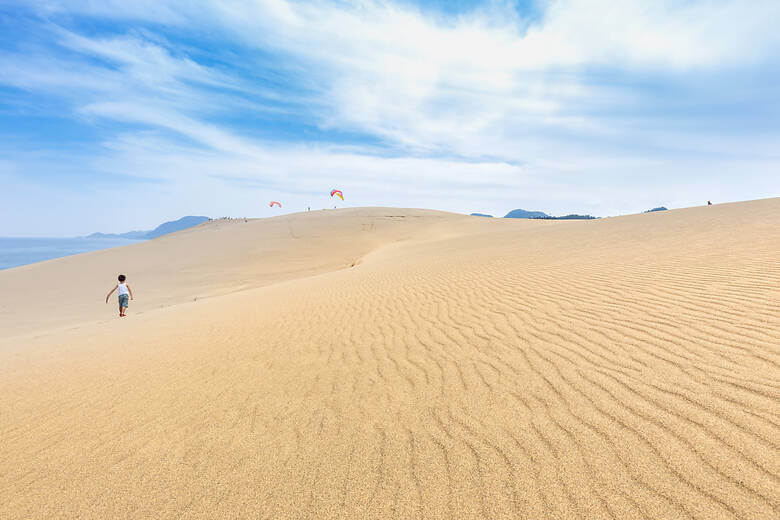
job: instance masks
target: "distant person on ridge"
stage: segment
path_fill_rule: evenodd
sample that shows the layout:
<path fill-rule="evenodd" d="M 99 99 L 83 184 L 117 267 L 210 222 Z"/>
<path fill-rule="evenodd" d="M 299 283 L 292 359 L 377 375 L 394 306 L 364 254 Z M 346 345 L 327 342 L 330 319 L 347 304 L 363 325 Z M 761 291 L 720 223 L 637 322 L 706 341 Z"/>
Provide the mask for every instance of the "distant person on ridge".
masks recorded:
<path fill-rule="evenodd" d="M 129 300 L 133 299 L 133 294 L 129 284 L 125 283 L 126 277 L 122 273 L 118 277 L 118 282 L 106 296 L 106 303 L 108 303 L 109 298 L 114 291 L 117 291 L 118 298 L 120 317 L 125 317 L 127 308 L 129 304 Z"/>

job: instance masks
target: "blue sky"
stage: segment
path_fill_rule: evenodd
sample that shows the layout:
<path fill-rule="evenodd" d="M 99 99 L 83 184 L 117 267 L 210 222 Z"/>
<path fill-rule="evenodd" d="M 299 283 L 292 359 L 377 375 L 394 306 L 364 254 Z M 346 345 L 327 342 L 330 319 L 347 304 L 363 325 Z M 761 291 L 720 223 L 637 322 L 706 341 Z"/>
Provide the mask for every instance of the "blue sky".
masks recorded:
<path fill-rule="evenodd" d="M 775 0 L 623 0 L 543 0 L 474 2 L 225 0 L 217 1 L 131 0 L 32 2 L 7 0 L 0 4 L 0 236 L 63 236 L 150 228 L 185 214 L 267 216 L 280 213 L 267 207 L 269 200 L 282 200 L 284 212 L 332 206 L 328 193 L 333 187 L 343 189 L 347 206 L 402 206 L 502 215 L 512 208 L 538 209 L 555 214 L 578 212 L 604 216 L 636 212 L 660 205 L 677 207 L 780 195 L 780 4 Z"/>

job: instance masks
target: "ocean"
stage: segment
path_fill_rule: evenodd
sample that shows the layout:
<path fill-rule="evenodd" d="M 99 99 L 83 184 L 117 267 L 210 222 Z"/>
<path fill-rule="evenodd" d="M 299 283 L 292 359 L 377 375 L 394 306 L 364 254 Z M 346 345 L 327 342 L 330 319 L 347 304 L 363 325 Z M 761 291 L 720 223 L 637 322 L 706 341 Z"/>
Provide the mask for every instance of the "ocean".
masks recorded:
<path fill-rule="evenodd" d="M 46 260 L 92 251 L 132 244 L 141 240 L 109 238 L 6 238 L 0 237 L 0 270 L 29 264 Z"/>

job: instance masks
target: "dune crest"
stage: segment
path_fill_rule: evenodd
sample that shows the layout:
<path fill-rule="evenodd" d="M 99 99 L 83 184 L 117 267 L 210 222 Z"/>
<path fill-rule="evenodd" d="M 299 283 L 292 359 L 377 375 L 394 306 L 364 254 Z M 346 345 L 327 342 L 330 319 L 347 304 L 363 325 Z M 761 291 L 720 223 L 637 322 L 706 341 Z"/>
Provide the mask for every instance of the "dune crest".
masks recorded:
<path fill-rule="evenodd" d="M 780 198 L 587 221 L 522 221 L 469 217 L 432 211 L 371 208 L 306 213 L 257 221 L 216 221 L 149 242 L 0 272 L 0 517 L 7 518 L 621 518 L 777 518 L 780 492 Z M 122 322 L 101 302 L 116 272 L 126 270 L 138 298 Z M 44 286 L 55 291 L 40 300 Z"/>

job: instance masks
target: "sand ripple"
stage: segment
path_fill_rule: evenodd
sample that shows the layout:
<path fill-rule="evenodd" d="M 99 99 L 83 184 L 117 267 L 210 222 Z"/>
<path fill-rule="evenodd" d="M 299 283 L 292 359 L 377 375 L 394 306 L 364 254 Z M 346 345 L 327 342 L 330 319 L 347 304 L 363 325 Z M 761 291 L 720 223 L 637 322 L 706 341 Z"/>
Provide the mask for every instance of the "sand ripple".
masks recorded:
<path fill-rule="evenodd" d="M 246 258 L 255 273 L 279 273 L 280 282 L 260 284 L 220 264 L 218 271 L 228 280 L 208 298 L 146 308 L 123 321 L 88 322 L 72 330 L 46 331 L 0 340 L 0 515 L 4 518 L 627 518 L 775 519 L 780 504 L 780 199 L 581 222 L 494 221 L 410 210 L 354 210 L 345 217 L 312 227 L 294 219 L 261 236 L 264 241 L 305 241 L 333 262 L 295 267 L 311 277 L 292 277 L 284 259 Z M 207 247 L 216 230 L 207 228 L 157 244 L 159 257 L 169 259 L 187 239 Z M 197 266 L 208 280 L 216 279 L 205 264 Z M 334 237 L 342 236 L 353 233 L 356 245 Z M 46 266 L 56 276 L 57 261 Z"/>

